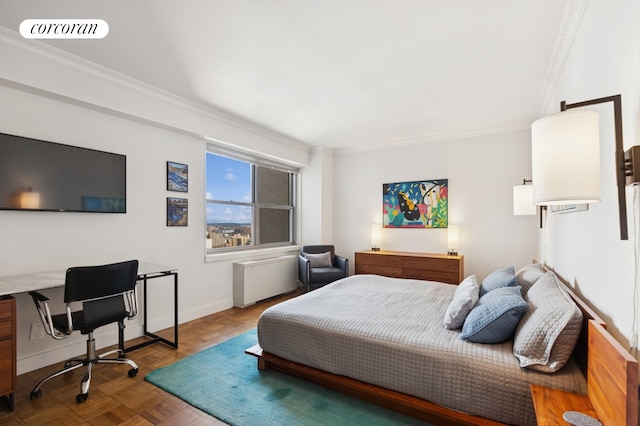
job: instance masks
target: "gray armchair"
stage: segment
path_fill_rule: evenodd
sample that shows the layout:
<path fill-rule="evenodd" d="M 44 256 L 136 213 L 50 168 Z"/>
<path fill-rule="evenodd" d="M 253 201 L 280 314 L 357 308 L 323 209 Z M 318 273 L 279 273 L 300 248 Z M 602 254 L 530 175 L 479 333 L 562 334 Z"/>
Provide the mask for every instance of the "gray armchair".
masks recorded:
<path fill-rule="evenodd" d="M 298 258 L 298 277 L 305 291 L 309 291 L 313 289 L 318 288 L 337 280 L 348 276 L 348 259 L 335 254 L 335 249 L 333 245 L 307 245 L 302 247 L 302 251 Z"/>

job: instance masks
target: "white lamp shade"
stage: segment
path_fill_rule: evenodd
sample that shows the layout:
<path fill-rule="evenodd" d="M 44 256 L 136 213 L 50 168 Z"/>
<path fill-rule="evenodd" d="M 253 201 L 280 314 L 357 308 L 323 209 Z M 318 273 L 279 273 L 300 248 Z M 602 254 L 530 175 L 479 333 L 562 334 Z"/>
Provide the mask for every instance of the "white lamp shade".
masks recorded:
<path fill-rule="evenodd" d="M 381 234 L 381 225 L 379 224 L 372 224 L 371 227 L 371 244 L 372 248 L 379 248 L 380 244 Z"/>
<path fill-rule="evenodd" d="M 532 124 L 532 164 L 533 200 L 536 205 L 584 204 L 600 201 L 600 170 L 599 115 L 597 111 L 577 109 L 566 111 L 539 119 Z"/>
<path fill-rule="evenodd" d="M 457 252 L 458 250 L 459 238 L 459 230 L 457 225 L 448 225 L 448 251 L 451 252 Z"/>
<path fill-rule="evenodd" d="M 513 187 L 513 215 L 536 215 L 536 207 L 533 201 L 533 185 L 517 185 Z"/>

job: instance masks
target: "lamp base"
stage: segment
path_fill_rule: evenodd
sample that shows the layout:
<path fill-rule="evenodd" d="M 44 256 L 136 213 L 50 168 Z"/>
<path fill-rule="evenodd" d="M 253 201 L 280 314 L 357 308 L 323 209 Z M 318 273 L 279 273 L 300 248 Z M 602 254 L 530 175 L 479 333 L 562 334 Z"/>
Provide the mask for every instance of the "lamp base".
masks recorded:
<path fill-rule="evenodd" d="M 457 251 L 453 251 L 449 250 L 447 253 L 447 255 L 452 256 L 458 255 L 458 252 Z"/>
<path fill-rule="evenodd" d="M 371 251 L 380 251 L 380 247 L 373 247 L 372 246 Z"/>

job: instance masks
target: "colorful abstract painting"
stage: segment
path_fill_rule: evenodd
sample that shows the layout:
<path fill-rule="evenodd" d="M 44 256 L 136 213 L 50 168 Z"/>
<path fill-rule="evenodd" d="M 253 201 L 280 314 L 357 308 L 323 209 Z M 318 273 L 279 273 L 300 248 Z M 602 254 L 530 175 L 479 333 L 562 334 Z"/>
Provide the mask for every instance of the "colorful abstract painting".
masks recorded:
<path fill-rule="evenodd" d="M 383 184 L 383 224 L 385 228 L 448 228 L 448 179 L 434 180 L 393 183 Z"/>

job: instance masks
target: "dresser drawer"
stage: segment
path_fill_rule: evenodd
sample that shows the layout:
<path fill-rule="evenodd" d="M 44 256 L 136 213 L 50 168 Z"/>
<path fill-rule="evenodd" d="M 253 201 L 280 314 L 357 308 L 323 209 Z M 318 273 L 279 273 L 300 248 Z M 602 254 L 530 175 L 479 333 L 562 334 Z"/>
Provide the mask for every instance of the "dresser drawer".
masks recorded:
<path fill-rule="evenodd" d="M 13 329 L 13 324 L 12 320 L 0 320 L 0 340 L 12 339 Z"/>
<path fill-rule="evenodd" d="M 12 306 L 13 302 L 13 298 L 6 298 L 0 297 L 0 321 L 4 320 L 8 320 L 12 319 L 13 311 Z"/>
<path fill-rule="evenodd" d="M 389 267 L 401 269 L 403 265 L 403 261 L 401 257 L 395 256 L 388 256 L 384 255 L 372 254 L 356 253 L 356 264 L 371 266 Z"/>
<path fill-rule="evenodd" d="M 375 254 L 361 253 L 355 253 L 355 274 L 373 274 L 401 278 L 403 274 L 402 269 L 402 259 L 398 257 L 387 256 Z"/>
<path fill-rule="evenodd" d="M 445 271 L 451 273 L 457 273 L 459 265 L 459 261 L 454 259 L 438 258 L 412 257 L 403 257 L 403 268 L 406 269 L 430 271 Z"/>
<path fill-rule="evenodd" d="M 17 386 L 16 365 L 16 339 L 15 298 L 8 296 L 0 296 L 0 396 L 9 396 L 9 408 L 13 412 L 14 404 L 14 394 Z"/>
<path fill-rule="evenodd" d="M 5 395 L 13 392 L 13 377 L 14 373 L 13 368 L 13 363 L 12 340 L 0 340 L 0 395 Z"/>

